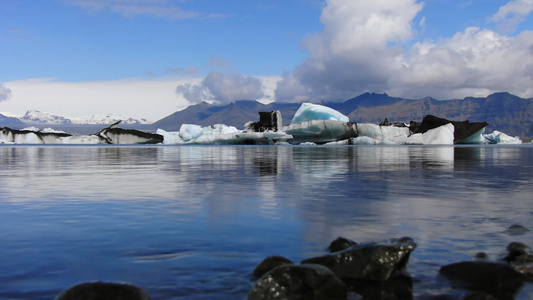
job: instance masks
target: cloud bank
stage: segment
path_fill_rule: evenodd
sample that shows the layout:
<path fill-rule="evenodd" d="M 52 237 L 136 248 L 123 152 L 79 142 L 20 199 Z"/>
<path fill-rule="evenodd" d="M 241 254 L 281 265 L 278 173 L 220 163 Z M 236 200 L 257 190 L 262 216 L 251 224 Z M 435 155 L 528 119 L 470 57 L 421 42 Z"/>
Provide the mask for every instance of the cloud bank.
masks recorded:
<path fill-rule="evenodd" d="M 257 100 L 263 98 L 265 95 L 263 91 L 263 85 L 262 81 L 255 77 L 245 76 L 238 73 L 223 74 L 217 71 L 212 71 L 198 84 L 193 84 L 189 83 L 177 86 L 176 93 L 182 96 L 192 103 L 198 103 L 202 101 L 214 101 L 225 104 L 239 100 Z"/>
<path fill-rule="evenodd" d="M 6 87 L 1 83 L 0 84 L 0 102 L 4 101 L 10 98 L 11 96 L 11 90 Z"/>
<path fill-rule="evenodd" d="M 488 94 L 497 91 L 508 91 L 523 96 L 533 96 L 533 89 L 530 83 L 533 78 L 533 31 L 524 31 L 514 36 L 503 35 L 485 28 L 471 27 L 439 41 L 416 41 L 416 31 L 413 27 L 414 18 L 423 10 L 423 5 L 415 0 L 374 0 L 364 1 L 342 0 L 327 0 L 320 19 L 324 26 L 323 30 L 303 40 L 302 47 L 309 52 L 309 57 L 294 68 L 292 72 L 283 74 L 283 79 L 278 83 L 275 95 L 277 101 L 337 101 L 345 100 L 365 92 L 385 92 L 398 96 L 413 98 L 429 96 L 445 99 Z M 507 22 L 516 25 L 533 9 L 533 0 L 515 0 L 502 7 L 491 19 L 495 22 Z"/>

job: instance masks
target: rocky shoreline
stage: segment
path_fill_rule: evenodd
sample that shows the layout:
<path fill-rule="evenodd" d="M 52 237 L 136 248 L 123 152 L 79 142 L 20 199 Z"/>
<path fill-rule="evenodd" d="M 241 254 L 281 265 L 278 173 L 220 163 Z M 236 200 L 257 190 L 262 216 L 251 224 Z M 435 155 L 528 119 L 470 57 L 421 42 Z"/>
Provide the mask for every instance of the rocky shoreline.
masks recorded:
<path fill-rule="evenodd" d="M 247 300 L 302 299 L 325 300 L 396 299 L 415 299 L 413 292 L 414 280 L 406 269 L 411 254 L 418 246 L 412 238 L 406 237 L 375 242 L 358 243 L 345 237 L 339 237 L 330 243 L 324 255 L 305 259 L 298 264 L 282 256 L 271 256 L 264 259 L 252 272 L 255 282 L 248 295 Z M 444 278 L 450 288 L 448 292 L 430 291 L 419 299 L 456 299 L 473 300 L 514 299 L 515 294 L 525 285 L 533 283 L 533 253 L 527 244 L 512 241 L 502 252 L 501 259 L 489 260 L 484 252 L 477 253 L 471 261 L 464 261 L 441 266 L 437 276 Z M 55 300 L 93 300 L 100 299 L 129 300 L 150 300 L 150 296 L 142 289 L 131 284 L 111 282 L 91 282 L 77 285 L 66 290 L 59 295 Z M 519 235 L 530 230 L 520 225 L 512 225 L 505 231 L 511 235 Z"/>

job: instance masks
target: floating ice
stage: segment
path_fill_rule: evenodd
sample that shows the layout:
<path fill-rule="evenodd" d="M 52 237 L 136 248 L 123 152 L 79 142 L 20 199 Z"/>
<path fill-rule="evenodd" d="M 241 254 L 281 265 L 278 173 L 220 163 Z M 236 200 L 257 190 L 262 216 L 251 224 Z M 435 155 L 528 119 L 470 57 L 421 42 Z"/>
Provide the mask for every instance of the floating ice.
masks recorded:
<path fill-rule="evenodd" d="M 296 123 L 291 123 L 289 126 L 283 127 L 283 131 L 293 136 L 293 139 L 289 141 L 289 143 L 298 144 L 309 141 L 316 143 L 326 143 L 355 137 L 356 135 L 351 123 L 336 121 L 338 120 L 312 120 Z"/>
<path fill-rule="evenodd" d="M 197 138 L 203 135 L 204 132 L 201 126 L 192 124 L 182 124 L 179 131 L 179 135 L 182 140 L 186 142 Z"/>
<path fill-rule="evenodd" d="M 512 137 L 506 134 L 496 130 L 492 132 L 494 133 L 488 134 L 483 134 L 483 136 L 489 144 L 522 144 L 522 141 L 517 137 Z"/>
<path fill-rule="evenodd" d="M 316 120 L 332 120 L 342 122 L 349 122 L 349 118 L 341 113 L 331 108 L 324 106 L 316 104 L 307 103 L 303 103 L 300 107 L 296 112 L 290 124 L 302 123 L 301 122 Z"/>
<path fill-rule="evenodd" d="M 393 143 L 396 140 L 400 140 L 408 137 L 411 133 L 408 127 L 386 126 L 382 126 L 374 124 L 366 123 L 355 123 L 354 125 L 356 133 L 360 137 L 368 137 L 376 140 L 380 143 L 382 143 L 378 141 L 383 141 L 387 140 Z"/>
<path fill-rule="evenodd" d="M 400 144 L 417 145 L 454 145 L 454 128 L 453 124 L 449 123 L 436 128 L 431 129 L 424 133 L 413 134 L 406 138 L 401 138 L 394 140 Z"/>
<path fill-rule="evenodd" d="M 219 124 L 204 127 L 193 124 L 183 124 L 178 132 L 168 132 L 159 128 L 155 134 L 133 130 L 117 128 L 118 123 L 112 125 L 93 135 L 79 136 L 72 136 L 67 133 L 49 128 L 41 130 L 35 127 L 31 127 L 20 130 L 12 130 L 8 128 L 2 128 L 0 132 L 0 143 L 5 144 L 121 144 L 191 144 L 214 145 L 251 144 L 265 145 L 282 144 L 375 145 L 401 144 L 406 145 L 454 145 L 456 128 L 452 122 L 448 123 L 439 127 L 413 134 L 409 127 L 387 126 L 365 123 L 351 123 L 345 115 L 331 108 L 315 104 L 303 103 L 295 114 L 290 125 L 279 128 L 281 117 L 280 112 L 260 113 L 263 118 L 260 122 L 248 122 L 244 130 L 239 130 L 235 127 Z M 462 133 L 460 142 L 471 144 L 520 144 L 523 142 L 517 137 L 511 137 L 499 131 L 495 131 L 490 134 L 483 134 L 484 128 L 464 139 L 464 127 L 458 127 L 457 132 Z M 440 119 L 441 124 L 448 120 Z M 463 122 L 456 122 L 464 126 Z M 270 127 L 277 128 L 271 131 Z"/>

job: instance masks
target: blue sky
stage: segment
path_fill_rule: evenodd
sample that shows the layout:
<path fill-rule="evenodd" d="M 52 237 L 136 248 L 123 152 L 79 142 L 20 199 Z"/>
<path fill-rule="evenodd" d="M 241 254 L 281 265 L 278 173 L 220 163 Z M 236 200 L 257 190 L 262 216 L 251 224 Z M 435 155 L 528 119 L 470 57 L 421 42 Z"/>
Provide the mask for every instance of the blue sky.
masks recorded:
<path fill-rule="evenodd" d="M 204 100 L 225 103 L 242 99 L 261 99 L 265 101 L 342 101 L 366 92 L 386 92 L 394 96 L 413 98 L 429 96 L 445 99 L 487 95 L 492 92 L 505 90 L 523 97 L 533 97 L 533 89 L 530 83 L 533 78 L 533 24 L 530 16 L 533 0 L 498 1 L 494 0 L 326 0 L 228 0 L 222 1 L 204 0 L 3 0 L 0 7 L 0 112 L 15 115 L 34 109 L 72 117 L 84 115 L 112 113 L 157 120 L 187 106 Z"/>

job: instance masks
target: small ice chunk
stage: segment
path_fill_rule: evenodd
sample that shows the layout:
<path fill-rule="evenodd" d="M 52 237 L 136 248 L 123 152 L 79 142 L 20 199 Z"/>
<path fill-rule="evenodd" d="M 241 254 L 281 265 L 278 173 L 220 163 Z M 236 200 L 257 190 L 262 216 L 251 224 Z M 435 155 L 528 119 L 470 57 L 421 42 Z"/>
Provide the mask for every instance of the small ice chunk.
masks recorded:
<path fill-rule="evenodd" d="M 192 124 L 182 124 L 179 131 L 180 137 L 186 142 L 197 138 L 203 135 L 204 132 L 201 126 Z"/>
<path fill-rule="evenodd" d="M 491 144 L 522 144 L 522 141 L 518 138 L 520 137 L 512 137 L 502 132 L 496 130 L 489 134 L 483 134 L 483 137 Z"/>
<path fill-rule="evenodd" d="M 184 142 L 183 140 L 180 136 L 180 132 L 178 131 L 177 133 L 176 131 L 172 132 L 168 132 L 162 129 L 158 129 L 157 128 L 156 133 L 162 135 L 164 139 L 163 140 L 163 144 L 183 144 Z"/>
<path fill-rule="evenodd" d="M 316 120 L 332 120 L 342 122 L 349 122 L 349 118 L 341 113 L 331 108 L 322 105 L 307 103 L 302 103 L 300 107 L 296 112 L 290 124 L 302 123 L 301 122 Z"/>
<path fill-rule="evenodd" d="M 39 132 L 40 130 L 39 128 L 33 126 L 31 127 L 27 127 L 20 130 L 22 131 L 28 131 Z"/>
<path fill-rule="evenodd" d="M 55 133 L 66 134 L 66 132 L 65 131 L 57 130 L 56 130 L 52 128 L 45 128 L 40 132 L 47 133 Z"/>

